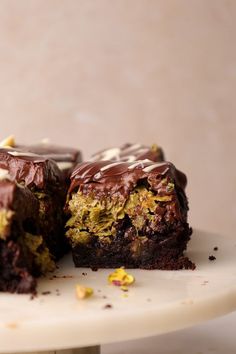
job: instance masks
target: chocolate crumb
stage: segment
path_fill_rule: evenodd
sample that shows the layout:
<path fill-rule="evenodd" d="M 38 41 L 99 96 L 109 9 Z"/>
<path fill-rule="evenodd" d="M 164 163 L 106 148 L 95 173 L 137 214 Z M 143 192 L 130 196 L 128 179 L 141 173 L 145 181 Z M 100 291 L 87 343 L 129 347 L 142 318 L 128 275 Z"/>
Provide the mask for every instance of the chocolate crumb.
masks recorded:
<path fill-rule="evenodd" d="M 34 300 L 37 296 L 37 292 L 35 292 L 31 294 L 30 299 L 30 300 Z"/>
<path fill-rule="evenodd" d="M 102 296 L 103 299 L 107 299 L 107 296 L 105 295 Z"/>
<path fill-rule="evenodd" d="M 107 304 L 102 308 L 107 309 L 111 309 L 113 306 L 111 304 Z"/>
<path fill-rule="evenodd" d="M 212 261 L 216 260 L 216 257 L 212 255 L 211 255 L 208 257 L 210 261 Z"/>
<path fill-rule="evenodd" d="M 45 291 L 40 294 L 42 295 L 48 295 L 52 293 L 49 291 Z"/>
<path fill-rule="evenodd" d="M 50 280 L 55 279 L 61 279 L 74 278 L 72 275 L 63 275 L 61 276 L 57 275 L 53 275 L 52 279 L 51 277 Z"/>
<path fill-rule="evenodd" d="M 91 270 L 95 272 L 99 270 L 98 269 L 97 267 L 91 267 Z"/>
<path fill-rule="evenodd" d="M 102 291 L 99 289 L 96 291 L 100 293 Z"/>
<path fill-rule="evenodd" d="M 218 251 L 218 247 L 217 246 L 213 248 L 214 251 Z"/>
<path fill-rule="evenodd" d="M 82 275 L 85 276 L 88 274 L 86 272 L 82 272 Z"/>

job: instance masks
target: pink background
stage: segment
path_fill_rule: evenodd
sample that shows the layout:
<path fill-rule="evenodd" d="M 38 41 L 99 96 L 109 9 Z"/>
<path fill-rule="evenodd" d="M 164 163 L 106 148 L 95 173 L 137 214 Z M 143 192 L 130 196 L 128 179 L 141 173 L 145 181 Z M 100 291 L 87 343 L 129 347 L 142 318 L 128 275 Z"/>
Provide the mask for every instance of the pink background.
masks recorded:
<path fill-rule="evenodd" d="M 85 0 L 49 0 L 45 1 L 11 0 L 0 0 L 0 103 L 1 137 L 14 133 L 20 142 L 32 142 L 48 136 L 54 142 L 76 146 L 83 150 L 85 156 L 99 149 L 129 141 L 133 142 L 158 143 L 164 147 L 167 157 L 188 174 L 189 180 L 188 192 L 190 201 L 192 224 L 196 227 L 221 232 L 226 235 L 236 229 L 236 169 L 235 165 L 236 113 L 236 0 Z"/>

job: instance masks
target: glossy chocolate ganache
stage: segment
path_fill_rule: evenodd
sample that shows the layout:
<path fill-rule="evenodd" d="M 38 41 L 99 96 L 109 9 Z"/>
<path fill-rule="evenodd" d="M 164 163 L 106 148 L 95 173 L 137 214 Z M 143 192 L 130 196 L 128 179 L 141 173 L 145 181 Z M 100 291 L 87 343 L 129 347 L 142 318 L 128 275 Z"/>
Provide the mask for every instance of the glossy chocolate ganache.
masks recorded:
<path fill-rule="evenodd" d="M 138 180 L 147 179 L 154 183 L 153 179 L 158 176 L 162 177 L 169 173 L 173 176 L 175 182 L 180 188 L 184 189 L 187 183 L 187 179 L 184 173 L 176 169 L 172 163 L 168 162 L 155 163 L 147 159 L 145 160 L 130 162 L 114 162 L 110 161 L 90 162 L 79 163 L 71 175 L 71 184 L 69 189 L 69 193 L 73 192 L 79 186 L 86 188 L 87 183 L 90 189 L 97 189 L 99 184 L 104 186 L 106 190 L 114 191 L 118 191 L 126 195 L 132 187 L 136 184 Z"/>
<path fill-rule="evenodd" d="M 23 182 L 25 186 L 32 187 L 34 186 L 40 189 L 50 187 L 54 189 L 55 185 L 60 185 L 62 177 L 59 169 L 55 162 L 44 157 L 30 152 L 23 152 L 22 150 L 10 148 L 0 148 L 0 168 L 7 170 L 12 180 L 16 180 L 18 183 Z"/>

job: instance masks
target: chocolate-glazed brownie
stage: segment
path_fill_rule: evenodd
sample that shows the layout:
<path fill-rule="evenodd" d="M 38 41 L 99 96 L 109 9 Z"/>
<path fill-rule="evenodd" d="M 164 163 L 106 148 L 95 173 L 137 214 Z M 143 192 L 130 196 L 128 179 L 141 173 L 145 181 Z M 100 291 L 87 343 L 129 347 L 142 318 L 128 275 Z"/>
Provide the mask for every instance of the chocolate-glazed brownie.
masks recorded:
<path fill-rule="evenodd" d="M 8 171 L 10 178 L 14 181 L 29 189 L 37 199 L 39 203 L 39 210 L 38 217 L 41 234 L 49 249 L 53 257 L 57 259 L 65 253 L 67 248 L 67 244 L 64 235 L 64 219 L 63 208 L 65 200 L 66 188 L 65 182 L 63 178 L 62 173 L 55 162 L 44 157 L 28 152 L 24 152 L 18 149 L 12 148 L 0 148 L 0 168 Z"/>
<path fill-rule="evenodd" d="M 55 265 L 53 258 L 40 232 L 40 228 L 38 220 L 39 208 L 39 202 L 30 190 L 26 187 L 19 185 L 11 180 L 10 176 L 6 169 L 0 169 L 0 291 L 16 292 L 21 293 L 34 293 L 36 290 L 36 277 L 54 269 Z"/>
<path fill-rule="evenodd" d="M 76 266 L 96 268 L 103 267 L 116 267 L 123 266 L 127 267 L 151 269 L 170 269 L 195 268 L 194 264 L 183 254 L 191 234 L 191 229 L 187 221 L 188 202 L 184 191 L 187 181 L 186 176 L 175 168 L 173 164 L 169 162 L 156 163 L 148 160 L 131 162 L 111 161 L 89 162 L 79 164 L 72 173 L 66 208 L 68 216 L 66 235 L 72 246 L 73 259 Z"/>

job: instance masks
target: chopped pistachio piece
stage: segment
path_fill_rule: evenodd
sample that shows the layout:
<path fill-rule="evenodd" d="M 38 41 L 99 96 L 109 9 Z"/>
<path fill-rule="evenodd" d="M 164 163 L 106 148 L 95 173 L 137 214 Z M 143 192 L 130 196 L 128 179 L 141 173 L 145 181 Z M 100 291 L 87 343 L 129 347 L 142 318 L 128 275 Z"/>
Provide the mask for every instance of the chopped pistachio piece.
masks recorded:
<path fill-rule="evenodd" d="M 15 140 L 14 135 L 11 135 L 9 136 L 0 142 L 0 147 L 10 148 L 15 147 Z"/>
<path fill-rule="evenodd" d="M 108 276 L 108 282 L 113 285 L 122 287 L 127 286 L 128 286 L 134 283 L 135 279 L 132 275 L 127 273 L 124 268 L 118 268 L 112 273 Z"/>
<path fill-rule="evenodd" d="M 151 149 L 153 152 L 157 152 L 159 149 L 158 145 L 156 144 L 152 144 Z"/>
<path fill-rule="evenodd" d="M 87 287 L 77 284 L 76 287 L 76 295 L 78 299 L 85 299 L 93 295 L 93 289 L 89 287 Z"/>
<path fill-rule="evenodd" d="M 46 274 L 47 272 L 54 271 L 56 267 L 54 260 L 53 260 L 48 248 L 46 246 L 41 235 L 33 235 L 29 233 L 26 233 L 23 237 L 23 242 L 30 251 L 34 257 L 34 261 L 37 266 L 42 274 Z"/>

